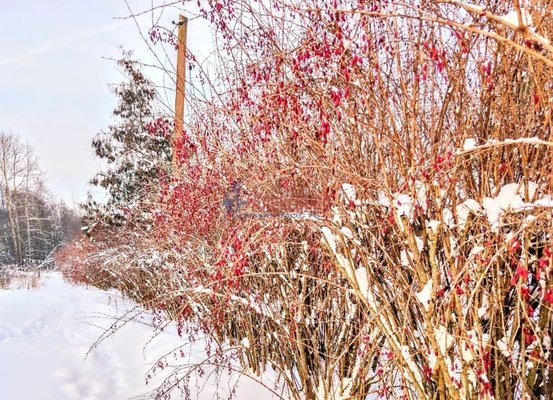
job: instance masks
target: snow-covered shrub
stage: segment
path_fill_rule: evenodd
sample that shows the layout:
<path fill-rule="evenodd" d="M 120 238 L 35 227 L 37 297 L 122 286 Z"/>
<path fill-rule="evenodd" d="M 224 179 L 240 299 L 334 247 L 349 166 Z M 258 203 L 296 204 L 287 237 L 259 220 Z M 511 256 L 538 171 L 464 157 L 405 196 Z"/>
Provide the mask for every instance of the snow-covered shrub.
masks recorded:
<path fill-rule="evenodd" d="M 133 276 L 137 285 L 120 287 L 178 320 L 182 329 L 201 329 L 220 351 L 231 348 L 248 372 L 258 375 L 271 366 L 285 385 L 287 398 L 489 399 L 546 398 L 552 392 L 551 351 L 553 283 L 552 250 L 551 98 L 552 47 L 544 36 L 552 24 L 540 1 L 532 9 L 500 2 L 478 5 L 448 1 L 418 5 L 379 1 L 254 1 L 200 2 L 200 12 L 217 27 L 222 45 L 216 57 L 222 69 L 203 78 L 211 85 L 204 99 L 189 98 L 190 119 L 180 153 L 178 175 L 165 174 L 155 226 L 142 243 L 140 253 L 151 254 L 150 246 L 173 256 L 169 266 L 141 268 L 138 253 L 126 262 L 122 254 L 107 270 L 118 271 L 120 283 Z"/>

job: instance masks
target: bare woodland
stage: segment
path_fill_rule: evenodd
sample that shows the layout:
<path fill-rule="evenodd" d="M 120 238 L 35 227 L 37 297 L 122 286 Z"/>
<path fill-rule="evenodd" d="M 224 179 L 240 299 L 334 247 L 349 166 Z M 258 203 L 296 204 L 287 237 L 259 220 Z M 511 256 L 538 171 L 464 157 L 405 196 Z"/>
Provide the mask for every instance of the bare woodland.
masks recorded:
<path fill-rule="evenodd" d="M 553 332 L 552 159 L 551 115 L 553 6 L 549 1 L 464 3 L 452 0 L 413 2 L 353 0 L 280 0 L 270 1 L 231 0 L 200 2 L 195 12 L 215 27 L 217 50 L 208 63 L 195 63 L 194 53 L 187 55 L 201 83 L 188 90 L 186 127 L 176 148 L 178 175 L 169 160 L 156 166 L 158 172 L 132 189 L 156 194 L 117 208 L 124 220 L 113 226 L 99 213 L 90 213 L 90 236 L 60 251 L 58 259 L 71 279 L 104 287 L 116 287 L 151 310 L 177 322 L 181 336 L 195 340 L 206 337 L 211 363 L 221 368 L 237 368 L 254 377 L 271 371 L 279 378 L 274 395 L 288 399 L 550 399 L 553 393 L 551 336 Z M 186 386 L 186 377 L 202 366 L 178 366 L 170 355 L 158 365 L 176 371 L 156 395 L 161 398 L 176 386 Z M 167 120 L 151 114 L 151 122 L 140 129 L 154 138 L 168 140 Z M 158 34 L 164 27 L 153 27 L 151 38 L 170 49 L 175 38 Z"/>
<path fill-rule="evenodd" d="M 0 265 L 27 265 L 40 263 L 46 260 L 52 251 L 63 242 L 69 241 L 79 229 L 79 219 L 74 211 L 50 194 L 47 188 L 44 173 L 40 170 L 36 156 L 32 148 L 27 144 L 16 134 L 0 132 Z"/>

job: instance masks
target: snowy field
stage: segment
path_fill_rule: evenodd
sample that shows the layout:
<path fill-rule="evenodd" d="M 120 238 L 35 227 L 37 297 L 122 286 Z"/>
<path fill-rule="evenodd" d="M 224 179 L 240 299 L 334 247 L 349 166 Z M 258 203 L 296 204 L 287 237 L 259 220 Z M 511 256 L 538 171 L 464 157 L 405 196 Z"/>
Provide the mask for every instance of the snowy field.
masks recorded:
<path fill-rule="evenodd" d="M 143 322 L 135 321 L 130 322 L 95 348 L 91 348 L 107 326 L 111 326 L 115 317 L 132 306 L 119 298 L 116 292 L 105 292 L 97 289 L 71 285 L 65 282 L 58 272 L 42 274 L 37 288 L 30 288 L 28 283 L 13 284 L 7 289 L 0 289 L 0 400 L 102 400 L 147 399 L 152 397 L 148 395 L 163 378 L 169 374 L 170 367 L 158 372 L 147 386 L 144 380 L 150 367 L 161 357 L 184 343 L 171 328 L 152 338 L 153 328 Z M 228 383 L 230 378 L 225 374 L 218 389 L 213 378 L 204 377 L 199 383 L 192 382 L 190 389 L 192 399 L 227 398 L 234 385 Z M 243 376 L 238 382 L 235 399 L 273 399 L 267 389 Z M 183 348 L 187 353 L 183 362 L 193 362 L 202 358 L 201 345 Z M 184 398 L 182 393 L 173 393 L 172 399 Z M 236 382 L 238 377 L 234 376 L 230 382 Z"/>

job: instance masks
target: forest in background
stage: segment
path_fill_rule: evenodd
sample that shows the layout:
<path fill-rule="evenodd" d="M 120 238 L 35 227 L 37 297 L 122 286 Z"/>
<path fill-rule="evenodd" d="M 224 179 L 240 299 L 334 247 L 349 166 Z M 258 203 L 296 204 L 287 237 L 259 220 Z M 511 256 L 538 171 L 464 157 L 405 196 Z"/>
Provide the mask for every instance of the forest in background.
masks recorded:
<path fill-rule="evenodd" d="M 129 79 L 115 90 L 120 102 L 115 114 L 120 120 L 94 140 L 94 149 L 109 166 L 92 181 L 108 190 L 108 202 L 100 204 L 91 199 L 85 206 L 88 237 L 75 241 L 56 255 L 67 276 L 77 282 L 118 289 L 156 314 L 177 322 L 179 334 L 190 341 L 206 340 L 208 358 L 202 363 L 179 363 L 178 349 L 151 368 L 171 368 L 173 373 L 157 391 L 161 399 L 177 387 L 186 393 L 187 377 L 207 363 L 221 369 L 236 369 L 255 378 L 270 370 L 279 380 L 274 396 L 289 399 L 548 399 L 553 391 L 551 336 L 553 332 L 553 192 L 551 119 L 553 82 L 552 7 L 549 1 L 501 2 L 337 0 L 199 1 L 193 17 L 204 18 L 216 32 L 216 49 L 209 63 L 196 62 L 193 54 L 186 55 L 200 82 L 188 90 L 185 130 L 174 136 L 171 116 L 157 112 L 158 92 L 140 71 L 139 62 L 121 61 Z M 148 39 L 171 55 L 177 42 L 173 27 L 153 26 Z"/>
<path fill-rule="evenodd" d="M 26 266 L 42 264 L 60 244 L 66 243 L 75 237 L 80 230 L 80 219 L 75 210 L 66 205 L 48 190 L 44 173 L 40 170 L 36 156 L 32 148 L 17 135 L 13 133 L 0 132 L 0 265 L 9 265 Z"/>

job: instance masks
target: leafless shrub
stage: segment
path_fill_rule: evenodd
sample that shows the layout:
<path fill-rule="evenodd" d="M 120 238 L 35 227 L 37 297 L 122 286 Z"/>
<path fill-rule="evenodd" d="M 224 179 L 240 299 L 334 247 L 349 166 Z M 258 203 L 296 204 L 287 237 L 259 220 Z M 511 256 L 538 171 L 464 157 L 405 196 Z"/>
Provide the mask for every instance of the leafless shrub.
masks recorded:
<path fill-rule="evenodd" d="M 112 264 L 101 273 L 118 274 L 113 282 L 135 298 L 162 309 L 185 326 L 194 326 L 210 337 L 212 346 L 236 348 L 242 365 L 257 376 L 272 368 L 287 389 L 286 398 L 330 399 L 339 398 L 465 399 L 469 398 L 544 399 L 552 394 L 551 306 L 553 302 L 551 214 L 552 200 L 551 79 L 550 11 L 545 3 L 474 5 L 452 1 L 401 4 L 376 1 L 279 1 L 272 2 L 228 1 L 209 3 L 200 11 L 219 29 L 219 74 L 204 77 L 212 84 L 207 98 L 187 100 L 195 114 L 190 119 L 182 148 L 180 181 L 169 182 L 161 197 L 159 224 L 153 241 L 141 241 L 142 248 L 159 250 L 172 259 L 161 268 L 138 268 L 136 261 Z"/>

